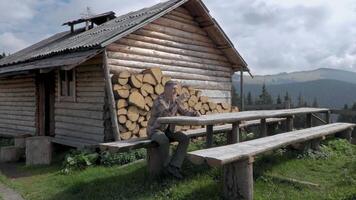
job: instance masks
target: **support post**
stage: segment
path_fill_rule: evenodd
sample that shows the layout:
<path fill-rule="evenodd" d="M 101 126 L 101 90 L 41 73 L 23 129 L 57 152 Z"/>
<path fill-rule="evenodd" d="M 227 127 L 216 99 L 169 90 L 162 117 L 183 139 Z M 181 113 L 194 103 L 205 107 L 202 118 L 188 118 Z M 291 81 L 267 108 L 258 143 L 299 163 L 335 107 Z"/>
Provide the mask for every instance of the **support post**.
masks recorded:
<path fill-rule="evenodd" d="M 265 117 L 264 119 L 261 119 L 260 124 L 260 137 L 266 137 L 267 135 L 267 125 Z"/>
<path fill-rule="evenodd" d="M 231 132 L 228 132 L 227 143 L 228 144 L 232 144 L 240 142 L 240 136 L 239 138 L 240 132 L 240 127 L 239 129 L 240 123 L 241 122 L 236 122 L 232 124 L 232 128 Z"/>
<path fill-rule="evenodd" d="M 306 128 L 308 128 L 312 127 L 312 114 L 310 113 L 309 112 L 306 116 Z"/>
<path fill-rule="evenodd" d="M 331 111 L 327 111 L 325 114 L 325 120 L 327 124 L 330 124 L 331 123 L 331 119 L 330 114 L 331 116 Z"/>
<path fill-rule="evenodd" d="M 322 139 L 320 138 L 315 139 L 311 140 L 310 145 L 311 149 L 316 150 L 316 151 L 320 150 L 320 143 Z"/>
<path fill-rule="evenodd" d="M 294 116 L 288 116 L 286 119 L 286 131 L 288 132 L 293 130 L 293 125 L 294 127 L 293 120 Z"/>
<path fill-rule="evenodd" d="M 254 158 L 247 158 L 249 159 L 240 160 L 223 166 L 223 191 L 225 199 L 230 200 L 253 200 L 253 164 Z"/>
<path fill-rule="evenodd" d="M 147 150 L 147 166 L 149 174 L 152 177 L 154 177 L 158 175 L 162 172 L 163 166 L 162 158 L 160 157 L 160 153 L 157 147 L 148 147 Z"/>
<path fill-rule="evenodd" d="M 206 128 L 207 136 L 206 147 L 208 148 L 212 147 L 213 141 L 213 125 L 207 125 Z"/>
<path fill-rule="evenodd" d="M 352 137 L 352 133 L 353 129 L 351 128 L 349 129 L 348 129 L 340 133 L 336 134 L 336 138 L 337 137 L 344 139 L 345 139 L 351 143 L 352 141 L 351 142 Z"/>
<path fill-rule="evenodd" d="M 115 140 L 116 141 L 117 141 L 121 140 L 117 116 L 115 100 L 113 93 L 112 84 L 110 74 L 107 63 L 107 54 L 106 49 L 103 54 L 103 67 L 105 79 L 106 90 L 107 96 L 110 115 L 113 132 L 113 136 Z"/>
<path fill-rule="evenodd" d="M 240 111 L 244 111 L 244 98 L 243 83 L 243 69 L 241 66 L 240 75 L 240 99 L 241 97 L 240 104 L 241 104 L 240 107 Z"/>

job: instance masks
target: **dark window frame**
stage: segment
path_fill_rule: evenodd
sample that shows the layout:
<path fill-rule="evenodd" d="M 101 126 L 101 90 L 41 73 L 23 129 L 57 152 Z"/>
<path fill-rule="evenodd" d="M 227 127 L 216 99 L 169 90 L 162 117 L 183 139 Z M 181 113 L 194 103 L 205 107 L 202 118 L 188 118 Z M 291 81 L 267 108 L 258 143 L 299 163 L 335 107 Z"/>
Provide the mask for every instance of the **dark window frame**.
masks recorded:
<path fill-rule="evenodd" d="M 70 69 L 72 70 L 58 70 L 58 93 L 59 101 L 65 101 L 76 102 L 76 76 L 75 69 Z"/>

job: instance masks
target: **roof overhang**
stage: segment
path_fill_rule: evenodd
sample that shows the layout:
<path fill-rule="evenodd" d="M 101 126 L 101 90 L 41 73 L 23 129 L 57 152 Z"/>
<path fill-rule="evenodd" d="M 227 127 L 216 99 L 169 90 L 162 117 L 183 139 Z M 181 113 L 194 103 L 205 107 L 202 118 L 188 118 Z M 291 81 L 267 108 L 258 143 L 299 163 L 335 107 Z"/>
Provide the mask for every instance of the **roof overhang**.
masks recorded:
<path fill-rule="evenodd" d="M 93 50 L 89 50 L 80 52 L 74 52 L 62 55 L 58 55 L 43 59 L 30 62 L 22 63 L 8 66 L 4 67 L 0 67 L 0 75 L 3 76 L 12 75 L 26 71 L 34 70 L 38 70 L 58 68 L 60 67 L 67 70 L 79 65 L 89 59 L 102 52 L 104 50 L 102 49 L 91 49 Z"/>

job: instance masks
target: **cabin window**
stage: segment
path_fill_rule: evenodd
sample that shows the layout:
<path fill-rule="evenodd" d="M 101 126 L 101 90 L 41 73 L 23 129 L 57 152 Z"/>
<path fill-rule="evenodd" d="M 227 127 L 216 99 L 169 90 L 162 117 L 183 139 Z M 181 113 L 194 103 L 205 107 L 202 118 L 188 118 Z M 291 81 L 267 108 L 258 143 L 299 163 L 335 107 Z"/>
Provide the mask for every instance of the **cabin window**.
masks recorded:
<path fill-rule="evenodd" d="M 59 70 L 59 88 L 58 86 L 59 92 L 59 100 L 68 101 L 75 101 L 75 71 L 73 70 Z"/>

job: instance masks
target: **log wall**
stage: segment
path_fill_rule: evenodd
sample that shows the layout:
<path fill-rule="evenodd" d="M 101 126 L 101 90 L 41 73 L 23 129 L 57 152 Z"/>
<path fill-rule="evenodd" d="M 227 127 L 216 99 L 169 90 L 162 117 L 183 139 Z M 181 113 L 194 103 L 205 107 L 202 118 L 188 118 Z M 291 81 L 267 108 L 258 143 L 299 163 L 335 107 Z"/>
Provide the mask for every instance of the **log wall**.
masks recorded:
<path fill-rule="evenodd" d="M 9 135 L 25 134 L 36 135 L 37 131 L 36 126 L 36 88 L 35 77 L 26 75 L 27 76 L 20 76 L 5 78 L 0 79 L 0 134 Z"/>
<path fill-rule="evenodd" d="M 231 102 L 231 89 L 232 85 L 231 78 L 233 72 L 231 64 L 225 56 L 222 51 L 217 48 L 204 29 L 201 28 L 188 11 L 183 8 L 179 8 L 173 11 L 127 36 L 120 39 L 107 47 L 108 63 L 110 70 L 115 73 L 126 70 L 133 72 L 139 72 L 143 69 L 154 67 L 160 67 L 165 75 L 170 76 L 175 80 L 180 82 L 184 85 L 192 86 L 203 91 L 203 94 L 218 102 Z"/>
<path fill-rule="evenodd" d="M 102 61 L 100 57 L 91 60 L 75 68 L 76 78 L 76 102 L 59 100 L 58 95 L 58 73 L 56 73 L 56 82 L 55 121 L 55 137 L 64 140 L 85 144 L 92 144 L 105 141 L 107 139 L 106 134 L 108 130 L 105 130 L 105 119 L 107 118 L 106 114 L 105 102 L 106 98 L 104 78 L 102 67 Z"/>

